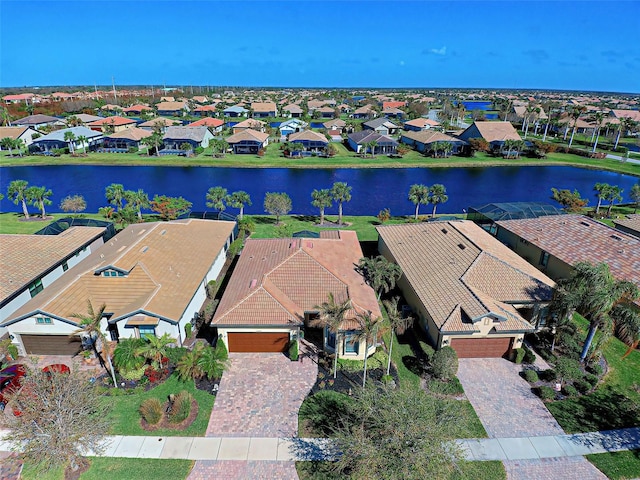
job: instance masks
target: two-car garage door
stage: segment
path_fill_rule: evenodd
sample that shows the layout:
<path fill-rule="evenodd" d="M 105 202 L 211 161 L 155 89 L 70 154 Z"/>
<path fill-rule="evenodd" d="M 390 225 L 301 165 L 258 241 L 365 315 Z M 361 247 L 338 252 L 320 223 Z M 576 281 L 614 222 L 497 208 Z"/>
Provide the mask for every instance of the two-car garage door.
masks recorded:
<path fill-rule="evenodd" d="M 228 346 L 229 352 L 282 352 L 286 350 L 289 342 L 289 332 L 277 332 L 257 333 L 249 332 L 245 333 L 231 332 L 228 335 Z"/>
<path fill-rule="evenodd" d="M 456 351 L 459 358 L 474 358 L 503 357 L 509 353 L 513 344 L 513 337 L 504 337 L 502 338 L 467 338 L 453 339 L 450 346 Z"/>
<path fill-rule="evenodd" d="M 73 338 L 67 335 L 34 335 L 20 334 L 27 355 L 75 355 L 80 351 L 81 347 L 80 338 Z"/>

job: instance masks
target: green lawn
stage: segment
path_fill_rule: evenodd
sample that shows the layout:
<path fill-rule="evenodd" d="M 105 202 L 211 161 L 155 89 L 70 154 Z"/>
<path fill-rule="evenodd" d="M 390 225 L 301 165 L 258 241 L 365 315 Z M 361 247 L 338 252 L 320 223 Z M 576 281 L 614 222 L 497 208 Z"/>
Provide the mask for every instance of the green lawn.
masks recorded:
<path fill-rule="evenodd" d="M 103 480 L 107 478 L 113 480 L 149 479 L 158 480 L 173 480 L 186 479 L 193 466 L 194 462 L 190 460 L 183 460 L 116 458 L 90 457 L 91 467 L 80 476 L 80 480 Z M 29 465 L 25 463 L 21 477 L 25 480 L 64 480 L 64 471 L 61 467 L 44 474 L 35 471 Z"/>
<path fill-rule="evenodd" d="M 640 449 L 633 451 L 626 451 L 609 453 L 586 455 L 586 458 L 593 464 L 611 480 L 625 480 L 635 478 L 640 478 Z"/>
<path fill-rule="evenodd" d="M 547 407 L 562 427 L 568 433 L 573 433 L 633 427 L 640 425 L 640 357 L 640 351 L 636 350 L 624 359 L 621 358 L 627 350 L 627 346 L 614 337 L 605 346 L 603 352 L 610 369 L 601 385 L 591 394 L 559 401 L 547 403 Z M 581 318 L 578 323 L 582 332 L 586 337 L 587 321 Z"/>
<path fill-rule="evenodd" d="M 109 419 L 113 424 L 110 433 L 116 435 L 142 435 L 165 436 L 203 436 L 206 431 L 215 397 L 203 391 L 196 389 L 193 381 L 181 382 L 174 373 L 163 383 L 148 391 L 139 394 L 116 396 L 105 396 L 104 401 L 108 403 L 111 408 Z M 140 415 L 138 411 L 141 403 L 148 398 L 155 397 L 164 402 L 171 393 L 176 394 L 183 390 L 187 390 L 194 396 L 199 406 L 199 411 L 196 420 L 186 430 L 160 429 L 149 433 L 140 426 Z"/>
<path fill-rule="evenodd" d="M 47 213 L 47 217 L 54 217 L 43 220 L 38 217 L 33 217 L 29 220 L 24 220 L 22 213 L 0 213 L 0 234 L 32 234 L 40 230 L 45 227 L 50 223 L 61 218 L 69 217 L 71 215 L 64 213 Z M 90 218 L 104 221 L 105 219 L 102 215 L 96 214 L 83 214 L 81 218 Z"/>

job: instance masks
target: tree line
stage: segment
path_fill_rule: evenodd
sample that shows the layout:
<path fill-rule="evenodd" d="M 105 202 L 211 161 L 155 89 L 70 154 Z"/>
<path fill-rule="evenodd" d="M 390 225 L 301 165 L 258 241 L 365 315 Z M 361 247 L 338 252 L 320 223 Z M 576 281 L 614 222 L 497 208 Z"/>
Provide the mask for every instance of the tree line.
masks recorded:
<path fill-rule="evenodd" d="M 601 216 L 600 211 L 603 202 L 608 202 L 606 217 L 610 217 L 612 209 L 615 203 L 623 200 L 622 194 L 624 191 L 621 187 L 602 182 L 597 182 L 593 188 L 597 203 L 593 214 L 597 217 Z M 552 194 L 551 198 L 560 204 L 564 210 L 570 213 L 580 213 L 587 205 L 589 201 L 587 198 L 583 198 L 577 190 L 551 188 Z M 634 207 L 634 214 L 640 206 L 640 181 L 630 189 L 629 197 Z"/>

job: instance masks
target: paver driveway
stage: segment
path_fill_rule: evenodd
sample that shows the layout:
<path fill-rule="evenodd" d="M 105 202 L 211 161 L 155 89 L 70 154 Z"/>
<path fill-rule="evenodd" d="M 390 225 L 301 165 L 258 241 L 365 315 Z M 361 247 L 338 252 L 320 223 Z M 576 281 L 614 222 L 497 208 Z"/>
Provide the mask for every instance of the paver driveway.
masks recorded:
<path fill-rule="evenodd" d="M 533 394 L 528 383 L 518 375 L 522 367 L 503 359 L 493 358 L 459 359 L 458 377 L 468 398 L 490 438 L 530 437 L 563 434 L 563 430 L 538 397 Z M 607 478 L 583 457 L 565 457 L 518 461 L 504 461 L 508 480 L 543 480 L 560 479 L 567 480 L 602 480 Z"/>

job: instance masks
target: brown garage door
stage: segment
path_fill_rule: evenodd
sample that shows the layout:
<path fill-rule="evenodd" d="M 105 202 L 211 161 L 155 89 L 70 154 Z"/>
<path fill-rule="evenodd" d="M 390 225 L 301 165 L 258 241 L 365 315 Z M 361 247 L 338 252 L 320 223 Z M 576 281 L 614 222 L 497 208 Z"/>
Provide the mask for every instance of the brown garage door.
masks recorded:
<path fill-rule="evenodd" d="M 66 335 L 28 335 L 22 334 L 21 338 L 27 354 L 40 355 L 74 355 L 78 353 L 81 348 L 81 343 L 79 338 L 71 338 Z"/>
<path fill-rule="evenodd" d="M 468 338 L 462 339 L 452 339 L 451 346 L 457 353 L 459 358 L 473 358 L 502 357 L 509 353 L 511 349 L 513 340 L 510 336 L 505 338 L 482 338 L 472 339 Z"/>
<path fill-rule="evenodd" d="M 289 340 L 289 334 L 285 332 L 283 333 L 228 333 L 229 352 L 283 352 L 287 347 Z"/>

